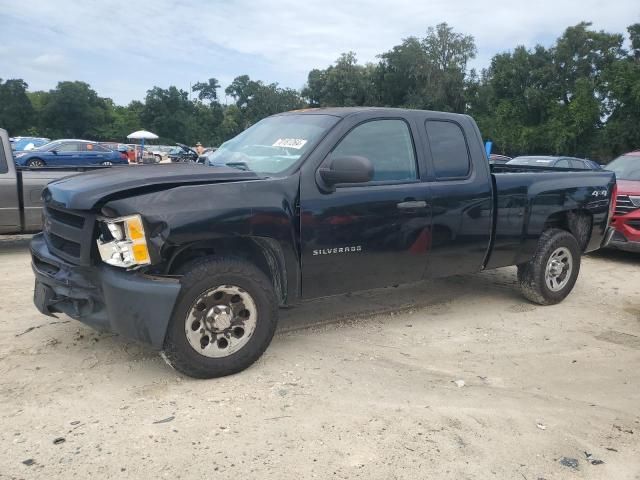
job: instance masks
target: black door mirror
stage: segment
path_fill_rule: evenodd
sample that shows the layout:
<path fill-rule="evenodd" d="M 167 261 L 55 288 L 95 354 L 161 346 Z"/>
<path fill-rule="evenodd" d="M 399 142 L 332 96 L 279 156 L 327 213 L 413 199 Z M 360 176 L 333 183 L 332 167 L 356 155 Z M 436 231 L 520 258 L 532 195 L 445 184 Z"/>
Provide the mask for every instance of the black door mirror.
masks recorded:
<path fill-rule="evenodd" d="M 330 158 L 328 163 L 319 169 L 319 174 L 324 184 L 331 189 L 337 184 L 354 183 L 363 183 L 371 181 L 374 175 L 374 166 L 368 158 L 361 156 L 337 156 L 339 157 Z"/>
<path fill-rule="evenodd" d="M 57 149 L 54 149 L 50 151 L 54 154 L 58 154 L 58 153 Z"/>

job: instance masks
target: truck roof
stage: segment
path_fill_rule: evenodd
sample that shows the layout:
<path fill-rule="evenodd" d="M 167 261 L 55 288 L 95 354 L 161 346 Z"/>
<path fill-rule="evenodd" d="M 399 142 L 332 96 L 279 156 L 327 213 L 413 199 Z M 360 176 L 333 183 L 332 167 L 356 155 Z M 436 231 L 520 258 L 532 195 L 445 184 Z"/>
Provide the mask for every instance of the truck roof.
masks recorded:
<path fill-rule="evenodd" d="M 311 108 L 301 109 L 285 112 L 277 115 L 306 114 L 321 114 L 330 115 L 342 118 L 355 114 L 366 113 L 376 113 L 387 116 L 392 116 L 401 114 L 406 115 L 413 115 L 436 114 L 440 117 L 448 117 L 452 118 L 459 117 L 468 117 L 468 115 L 435 111 L 397 108 L 383 107 L 321 107 L 319 108 Z"/>

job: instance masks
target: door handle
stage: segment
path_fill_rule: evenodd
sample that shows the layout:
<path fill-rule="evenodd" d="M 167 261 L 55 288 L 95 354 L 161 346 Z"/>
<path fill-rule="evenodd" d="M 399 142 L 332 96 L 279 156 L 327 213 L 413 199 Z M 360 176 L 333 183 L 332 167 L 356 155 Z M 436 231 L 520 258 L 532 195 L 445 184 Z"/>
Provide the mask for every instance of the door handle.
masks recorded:
<path fill-rule="evenodd" d="M 425 201 L 405 201 L 397 204 L 397 208 L 400 209 L 415 209 L 426 208 L 427 206 L 427 202 Z"/>

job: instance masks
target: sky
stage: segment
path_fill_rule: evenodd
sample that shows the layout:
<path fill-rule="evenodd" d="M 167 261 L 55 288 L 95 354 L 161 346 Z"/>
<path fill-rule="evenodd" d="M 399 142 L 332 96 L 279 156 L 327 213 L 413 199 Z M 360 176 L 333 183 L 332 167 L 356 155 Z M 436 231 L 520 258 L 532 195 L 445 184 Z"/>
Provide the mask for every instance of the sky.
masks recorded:
<path fill-rule="evenodd" d="M 424 37 L 428 27 L 445 21 L 458 32 L 474 36 L 478 51 L 477 57 L 470 66 L 479 69 L 487 66 L 494 54 L 512 49 L 516 46 L 551 45 L 567 26 L 590 20 L 596 29 L 626 34 L 626 26 L 640 21 L 640 3 L 636 0 L 541 0 L 537 1 L 501 0 L 321 0 L 227 0 L 105 0 L 101 1 L 41 0 L 0 0 L 0 78 L 23 78 L 32 90 L 49 90 L 62 80 L 81 80 L 90 84 L 100 96 L 113 98 L 118 105 L 143 98 L 149 88 L 174 85 L 189 91 L 190 84 L 216 77 L 224 87 L 239 75 L 248 74 L 252 79 L 279 83 L 282 87 L 302 88 L 311 69 L 328 67 L 343 52 L 354 51 L 361 63 L 376 60 L 376 55 L 390 49 L 409 36 Z"/>

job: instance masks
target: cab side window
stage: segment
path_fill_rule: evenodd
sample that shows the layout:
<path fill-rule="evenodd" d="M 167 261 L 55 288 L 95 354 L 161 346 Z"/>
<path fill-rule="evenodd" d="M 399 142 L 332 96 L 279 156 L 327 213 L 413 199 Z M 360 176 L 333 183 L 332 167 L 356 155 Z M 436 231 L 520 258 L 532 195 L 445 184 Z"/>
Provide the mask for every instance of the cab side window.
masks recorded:
<path fill-rule="evenodd" d="M 349 132 L 335 148 L 331 154 L 332 157 L 345 156 L 360 156 L 368 158 L 372 162 L 374 169 L 374 176 L 372 181 L 408 181 L 417 179 L 417 173 L 416 160 L 411 133 L 408 126 L 404 121 L 395 119 L 369 121 L 359 125 Z"/>
<path fill-rule="evenodd" d="M 571 166 L 568 159 L 560 159 L 560 160 L 556 162 L 555 167 L 564 168 L 570 168 Z"/>
<path fill-rule="evenodd" d="M 467 144 L 464 134 L 461 128 L 458 124 L 448 121 L 429 120 L 425 122 L 433 163 L 435 176 L 439 179 L 454 178 L 464 178 L 468 176 L 470 171 L 471 165 Z"/>

